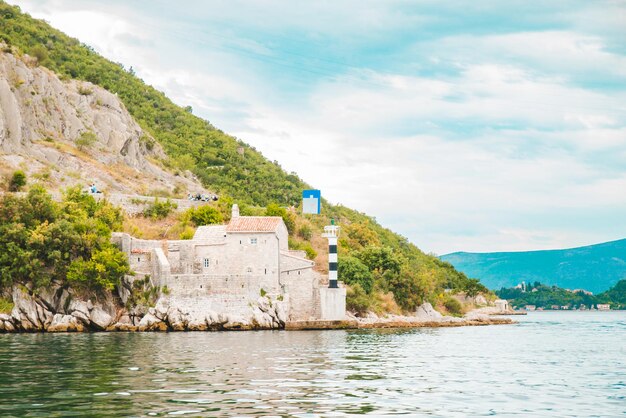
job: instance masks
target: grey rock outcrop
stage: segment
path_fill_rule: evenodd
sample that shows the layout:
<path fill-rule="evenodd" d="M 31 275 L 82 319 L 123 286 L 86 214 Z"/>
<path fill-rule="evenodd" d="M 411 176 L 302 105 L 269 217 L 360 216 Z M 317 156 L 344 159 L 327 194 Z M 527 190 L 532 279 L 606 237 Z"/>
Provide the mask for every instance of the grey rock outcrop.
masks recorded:
<path fill-rule="evenodd" d="M 443 315 L 434 309 L 430 303 L 426 302 L 418 307 L 416 311 L 415 316 L 419 319 L 425 321 L 437 320 L 442 319 Z"/>
<path fill-rule="evenodd" d="M 19 57 L 8 52 L 0 52 L 0 169 L 8 170 L 26 166 L 27 174 L 46 173 L 48 180 L 57 187 L 68 186 L 80 182 L 96 181 L 101 189 L 113 192 L 133 193 L 154 189 L 172 189 L 177 186 L 196 192 L 205 190 L 190 172 L 178 177 L 152 162 L 166 157 L 160 145 L 137 124 L 116 95 L 90 83 L 76 80 L 63 81 L 53 72 L 43 67 L 37 67 L 28 56 Z M 87 132 L 93 133 L 97 141 L 80 152 L 75 141 Z"/>
<path fill-rule="evenodd" d="M 93 308 L 90 313 L 90 317 L 89 317 L 91 324 L 95 325 L 98 329 L 104 330 L 108 328 L 114 322 L 114 318 L 105 311 L 105 310 L 98 306 Z"/>
<path fill-rule="evenodd" d="M 82 321 L 71 315 L 57 314 L 53 318 L 52 322 L 47 329 L 48 332 L 81 332 L 85 330 L 85 328 Z"/>
<path fill-rule="evenodd" d="M 12 297 L 14 305 L 11 316 L 14 321 L 14 325 L 26 331 L 33 331 L 46 329 L 52 321 L 54 314 L 37 302 L 36 298 L 30 295 L 27 289 L 20 286 L 14 286 L 12 293 Z"/>
<path fill-rule="evenodd" d="M 69 289 L 52 282 L 47 288 L 33 291 L 27 287 L 20 285 L 12 286 L 11 297 L 14 306 L 10 315 L 0 314 L 0 332 L 24 331 L 77 332 L 91 330 L 105 330 L 112 326 L 123 311 L 111 294 L 100 295 L 100 300 L 94 302 L 90 299 L 83 300 Z M 127 314 L 126 319 L 131 322 Z"/>

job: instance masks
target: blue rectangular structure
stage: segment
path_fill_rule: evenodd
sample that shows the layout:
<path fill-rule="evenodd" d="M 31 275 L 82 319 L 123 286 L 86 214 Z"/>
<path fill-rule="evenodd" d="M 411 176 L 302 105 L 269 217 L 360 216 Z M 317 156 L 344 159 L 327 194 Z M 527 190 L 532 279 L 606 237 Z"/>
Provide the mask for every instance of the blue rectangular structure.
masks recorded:
<path fill-rule="evenodd" d="M 321 210 L 321 194 L 320 190 L 305 190 L 302 192 L 303 204 L 303 213 L 314 214 L 320 214 Z"/>

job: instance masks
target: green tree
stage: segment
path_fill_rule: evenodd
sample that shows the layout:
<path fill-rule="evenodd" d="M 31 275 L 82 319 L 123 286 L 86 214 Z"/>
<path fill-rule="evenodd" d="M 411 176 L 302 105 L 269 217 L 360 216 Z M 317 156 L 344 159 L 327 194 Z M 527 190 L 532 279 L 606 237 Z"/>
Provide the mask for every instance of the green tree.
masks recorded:
<path fill-rule="evenodd" d="M 295 229 L 295 218 L 293 214 L 289 212 L 284 208 L 275 203 L 271 203 L 266 207 L 265 216 L 278 216 L 282 217 L 285 224 L 290 235 L 292 235 Z"/>
<path fill-rule="evenodd" d="M 69 284 L 78 287 L 83 287 L 89 289 L 99 288 L 111 290 L 120 285 L 121 280 L 125 275 L 129 273 L 129 268 L 125 254 L 121 252 L 110 244 L 93 252 L 90 259 L 84 261 L 82 258 L 72 261 L 67 272 L 67 280 Z"/>
<path fill-rule="evenodd" d="M 349 225 L 345 228 L 345 232 L 351 243 L 353 247 L 357 248 L 361 248 L 369 246 L 379 246 L 380 242 L 378 236 L 372 229 L 369 222 L 359 222 L 353 223 Z"/>
<path fill-rule="evenodd" d="M 344 282 L 351 286 L 357 283 L 366 293 L 370 294 L 373 287 L 373 276 L 369 268 L 358 259 L 357 257 L 345 256 L 339 259 L 338 268 L 338 279 Z"/>
<path fill-rule="evenodd" d="M 121 226 L 121 216 L 118 210 L 105 201 L 96 202 L 93 197 L 83 192 L 77 187 L 66 190 L 60 203 L 55 203 L 41 186 L 33 186 L 25 197 L 6 195 L 0 201 L 0 289 L 18 283 L 31 285 L 35 288 L 45 287 L 54 281 L 62 283 L 68 282 L 95 290 L 110 289 L 118 284 L 120 277 L 128 272 L 128 266 L 125 255 L 111 244 L 111 229 Z"/>
<path fill-rule="evenodd" d="M 34 46 L 31 50 L 31 55 L 37 59 L 37 63 L 40 65 L 46 65 L 46 64 L 48 60 L 48 51 L 45 46 L 39 44 Z"/>
<path fill-rule="evenodd" d="M 399 273 L 402 265 L 402 259 L 396 254 L 392 248 L 388 247 L 380 247 L 370 246 L 356 253 L 356 256 L 372 271 L 376 271 L 382 275 L 386 272 Z"/>
<path fill-rule="evenodd" d="M 197 226 L 216 224 L 220 224 L 224 222 L 222 214 L 219 210 L 213 207 L 206 205 L 195 208 L 191 208 L 183 215 L 183 219 L 187 219 Z"/>
<path fill-rule="evenodd" d="M 485 286 L 480 283 L 478 279 L 468 279 L 466 283 L 465 284 L 464 289 L 468 297 L 474 297 L 478 295 L 480 293 L 486 293 L 489 291 L 488 290 Z"/>
<path fill-rule="evenodd" d="M 84 150 L 85 148 L 89 148 L 93 146 L 97 141 L 97 137 L 94 132 L 89 131 L 85 131 L 75 140 L 75 144 L 76 144 L 79 150 Z"/>

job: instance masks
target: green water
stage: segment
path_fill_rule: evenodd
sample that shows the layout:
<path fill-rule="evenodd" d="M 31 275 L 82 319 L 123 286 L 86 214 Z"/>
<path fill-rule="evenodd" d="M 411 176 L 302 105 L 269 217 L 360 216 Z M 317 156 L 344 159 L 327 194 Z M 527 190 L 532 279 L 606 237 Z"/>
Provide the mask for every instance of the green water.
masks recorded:
<path fill-rule="evenodd" d="M 176 415 L 199 416 L 347 416 L 359 414 L 421 416 L 590 416 L 609 417 L 626 416 L 626 312 L 532 313 L 516 325 L 435 329 L 289 332 L 277 331 L 213 333 L 126 334 L 0 334 L 0 416 L 161 416 Z"/>

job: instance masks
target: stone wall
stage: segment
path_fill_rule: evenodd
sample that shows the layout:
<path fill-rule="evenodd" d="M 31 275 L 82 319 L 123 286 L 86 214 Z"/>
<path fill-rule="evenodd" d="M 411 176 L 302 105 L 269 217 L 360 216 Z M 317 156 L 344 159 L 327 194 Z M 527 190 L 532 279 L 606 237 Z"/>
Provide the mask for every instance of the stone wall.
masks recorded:
<path fill-rule="evenodd" d="M 330 288 L 324 287 L 319 289 L 321 310 L 321 320 L 344 320 L 346 317 L 346 289 L 341 287 L 332 289 Z"/>
<path fill-rule="evenodd" d="M 170 291 L 171 294 L 182 297 L 188 297 L 209 296 L 219 294 L 235 294 L 244 295 L 250 298 L 255 299 L 259 297 L 261 287 L 259 284 L 260 278 L 256 276 L 213 275 L 171 275 L 165 283 Z"/>
<path fill-rule="evenodd" d="M 316 311 L 317 283 L 312 274 L 300 274 L 302 275 L 292 274 L 288 275 L 284 272 L 281 276 L 281 283 L 284 287 L 285 292 L 289 295 L 289 304 L 288 317 L 290 321 L 301 320 L 308 320 L 317 318 Z"/>
<path fill-rule="evenodd" d="M 160 248 L 155 248 L 153 251 L 151 276 L 151 280 L 154 285 L 163 287 L 168 285 L 171 274 L 170 264 L 162 249 Z"/>

